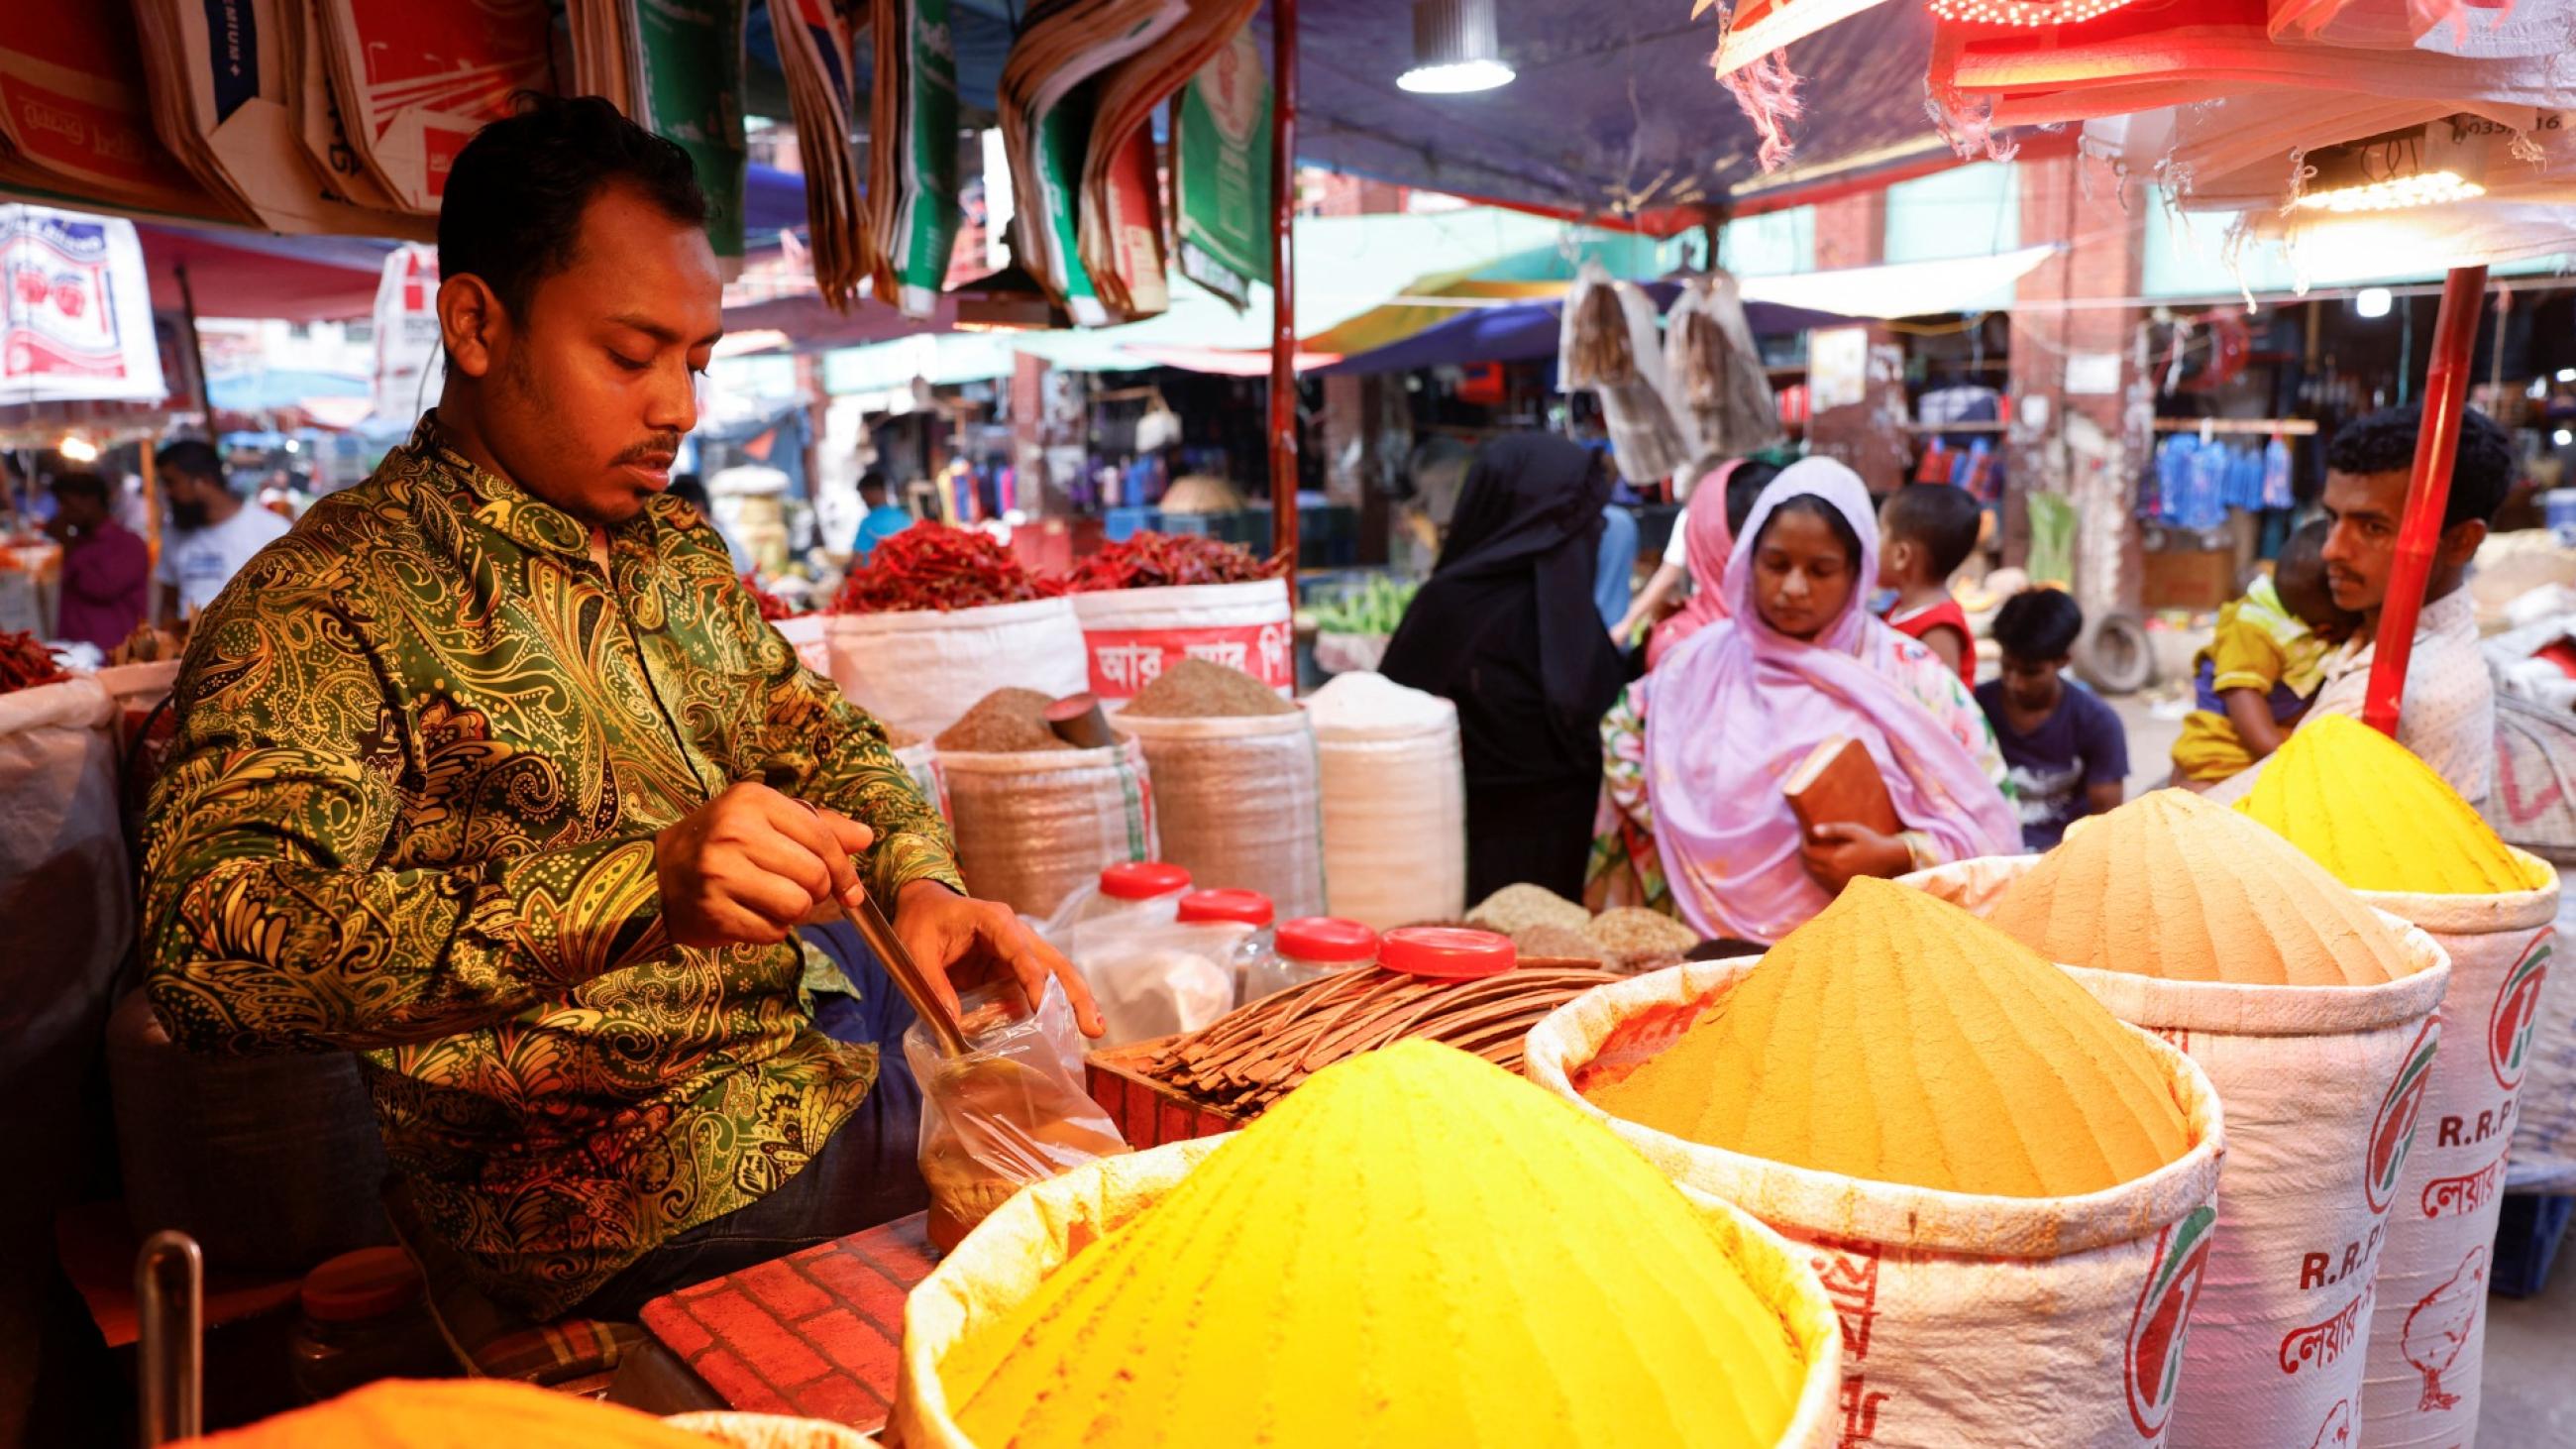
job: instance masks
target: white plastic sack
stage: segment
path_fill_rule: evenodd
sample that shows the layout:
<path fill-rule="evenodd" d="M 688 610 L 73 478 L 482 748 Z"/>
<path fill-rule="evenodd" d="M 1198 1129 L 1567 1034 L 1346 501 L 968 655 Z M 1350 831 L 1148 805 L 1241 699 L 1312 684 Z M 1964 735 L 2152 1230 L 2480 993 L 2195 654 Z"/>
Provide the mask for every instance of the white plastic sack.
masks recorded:
<path fill-rule="evenodd" d="M 926 738 L 913 744 L 892 750 L 895 760 L 906 768 L 924 799 L 935 807 L 944 818 L 953 819 L 937 750 L 933 742 Z"/>
<path fill-rule="evenodd" d="M 1069 599 L 1053 598 L 946 612 L 925 611 L 827 616 L 829 672 L 845 696 L 889 725 L 922 737 L 936 737 L 985 696 L 1005 686 L 1026 687 L 1056 698 L 1087 689 L 1080 628 Z"/>
<path fill-rule="evenodd" d="M 2422 929 L 2449 953 L 2453 975 L 2443 1010 L 2443 1038 L 2415 1142 L 2399 1182 L 2382 1267 L 2366 1374 L 2362 1444 L 2377 1449 L 2466 1447 L 2476 1436 L 2489 1266 L 2518 1108 L 2532 1061 L 2561 890 L 2553 872 L 2544 888 L 2489 897 L 2359 892 L 2367 902 Z"/>
<path fill-rule="evenodd" d="M 1157 1202 L 1235 1133 L 1173 1142 L 1129 1155 L 1104 1158 L 1023 1190 L 996 1210 L 910 1294 L 905 1303 L 902 1362 L 886 1438 L 915 1449 L 978 1449 L 956 1422 L 939 1367 L 976 1321 L 1009 1310 L 1079 1251 Z M 1833 1305 L 1794 1246 L 1741 1210 L 1683 1185 L 1683 1196 L 1705 1215 L 1713 1235 L 1755 1291 L 1778 1308 L 1784 1327 L 1809 1368 L 1794 1415 L 1779 1441 L 1780 1449 L 1825 1449 L 1843 1443 L 1844 1416 L 1836 1402 L 1846 1351 Z"/>
<path fill-rule="evenodd" d="M 801 664 L 828 678 L 833 676 L 829 639 L 830 615 L 806 614 L 772 621 L 772 626 L 793 648 Z"/>
<path fill-rule="evenodd" d="M 2179 1448 L 2336 1442 L 2328 1426 L 2356 1422 L 2382 1242 L 2442 1036 L 2436 1013 L 2451 975 L 2448 960 L 2429 936 L 2393 918 L 2418 969 L 2402 979 L 2377 987 L 2254 986 L 2169 980 L 2071 966 L 2063 968 L 2120 1020 L 2156 1033 L 2201 1066 L 2220 1095 L 2227 1129 L 2216 1238 L 2192 1323 L 2169 1441 Z M 1975 859 L 1908 876 L 1903 883 L 1981 912 L 2038 857 Z"/>
<path fill-rule="evenodd" d="M 1845 1350 L 1837 1426 L 1844 1444 L 2041 1448 L 2162 1445 L 2174 1405 L 2186 1330 L 2210 1253 L 2223 1133 L 2218 1097 L 2196 1064 L 2151 1033 L 2139 1035 L 2170 1071 L 2190 1125 L 2192 1146 L 2180 1159 L 2133 1183 L 2078 1197 L 2043 1199 L 1977 1195 L 1882 1184 L 1755 1159 L 1609 1117 L 1577 1092 L 1572 1081 L 1625 1023 L 1655 1023 L 1676 1033 L 1760 962 L 1755 958 L 1683 965 L 1594 989 L 1543 1019 L 1527 1039 L 1526 1075 L 1604 1121 L 1679 1183 L 1733 1203 L 1807 1250 L 1842 1321 Z"/>
<path fill-rule="evenodd" d="M 1240 583 L 1111 590 L 1074 594 L 1070 599 L 1081 628 L 1088 689 L 1114 711 L 1182 658 L 1196 657 L 1243 671 L 1289 697 L 1295 684 L 1292 612 L 1284 579 Z"/>
<path fill-rule="evenodd" d="M 1327 905 L 1318 748 L 1306 714 L 1152 720 L 1127 711 L 1120 714 L 1117 728 L 1140 744 L 1154 788 L 1161 859 L 1187 868 L 1197 888 L 1251 889 L 1270 897 L 1280 920 L 1323 914 Z"/>
<path fill-rule="evenodd" d="M 2530 1052 L 2507 1175 L 2508 1191 L 2557 1194 L 2576 1192 L 2576 979 L 2576 972 L 2552 971 L 2542 1000 L 2541 1021 Z M 2576 934 L 2576 896 L 2562 892 L 2556 919 L 2556 935 Z"/>
<path fill-rule="evenodd" d="M 1141 749 L 1131 739 L 1114 748 L 1010 753 L 939 752 L 938 769 L 944 782 L 961 872 L 970 893 L 1042 920 L 1051 915 L 1066 895 L 1113 862 L 1158 859 L 1155 807 Z"/>
<path fill-rule="evenodd" d="M 1321 784 L 1324 865 L 1329 912 L 1381 930 L 1413 922 L 1462 918 L 1466 909 L 1466 848 L 1463 765 L 1455 707 L 1447 700 L 1399 686 L 1372 673 L 1340 675 L 1306 703 L 1315 732 Z"/>

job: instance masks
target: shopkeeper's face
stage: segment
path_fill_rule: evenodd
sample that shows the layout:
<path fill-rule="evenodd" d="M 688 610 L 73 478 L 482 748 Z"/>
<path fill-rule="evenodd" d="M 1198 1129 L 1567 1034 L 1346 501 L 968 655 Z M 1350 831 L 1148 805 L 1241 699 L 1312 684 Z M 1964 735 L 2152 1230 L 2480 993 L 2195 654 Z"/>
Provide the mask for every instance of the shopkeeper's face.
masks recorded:
<path fill-rule="evenodd" d="M 604 527 L 637 516 L 649 496 L 667 488 L 677 446 L 697 421 L 694 380 L 707 367 L 722 329 L 720 271 L 702 229 L 671 218 L 631 188 L 613 185 L 589 202 L 571 263 L 538 283 L 521 317 L 502 317 L 480 356 L 457 349 L 456 367 L 479 380 L 482 438 L 512 480 L 585 522 Z"/>
<path fill-rule="evenodd" d="M 1775 511 L 1760 536 L 1753 558 L 1755 603 L 1765 622 L 1781 633 L 1800 640 L 1812 640 L 1843 612 L 1856 585 L 1854 560 L 1830 523 L 1810 511 Z"/>
<path fill-rule="evenodd" d="M 2321 502 L 2331 527 L 2322 550 L 2329 592 L 2338 607 L 2358 614 L 2378 609 L 2385 599 L 2409 477 L 2405 470 L 2360 475 L 2329 471 Z"/>

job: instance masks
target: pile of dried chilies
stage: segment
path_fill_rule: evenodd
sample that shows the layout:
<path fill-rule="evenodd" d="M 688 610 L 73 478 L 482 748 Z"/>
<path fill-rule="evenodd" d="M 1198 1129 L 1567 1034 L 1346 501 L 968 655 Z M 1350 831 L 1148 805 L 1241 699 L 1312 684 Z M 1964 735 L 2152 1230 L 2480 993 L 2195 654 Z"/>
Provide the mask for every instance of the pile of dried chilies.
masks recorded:
<path fill-rule="evenodd" d="M 1120 589 L 1250 582 L 1284 576 L 1288 567 L 1285 553 L 1263 561 L 1241 546 L 1201 535 L 1172 535 L 1145 530 L 1082 560 L 1065 579 L 1071 592 L 1094 592 Z"/>
<path fill-rule="evenodd" d="M 1614 973 L 1585 969 L 1523 968 L 1476 980 L 1441 981 L 1378 967 L 1327 976 L 1246 1005 L 1170 1045 L 1148 1068 L 1153 1077 L 1206 1102 L 1243 1115 L 1255 1114 L 1326 1066 L 1404 1038 L 1426 1038 L 1464 1050 L 1517 1074 L 1522 1068 L 1524 1038 L 1537 1021 L 1577 995 L 1620 977 Z"/>
<path fill-rule="evenodd" d="M 753 596 L 761 619 L 772 622 L 798 616 L 799 612 L 760 585 L 757 574 L 748 572 L 742 575 L 742 581 Z"/>
<path fill-rule="evenodd" d="M 878 543 L 867 565 L 850 571 L 833 605 L 834 613 L 868 613 L 955 610 L 1059 596 L 1064 590 L 1060 582 L 1030 573 L 1008 549 L 983 533 L 923 522 Z"/>
<path fill-rule="evenodd" d="M 45 645 L 31 633 L 21 632 L 0 633 L 0 694 L 57 682 L 71 677 L 60 666 Z"/>

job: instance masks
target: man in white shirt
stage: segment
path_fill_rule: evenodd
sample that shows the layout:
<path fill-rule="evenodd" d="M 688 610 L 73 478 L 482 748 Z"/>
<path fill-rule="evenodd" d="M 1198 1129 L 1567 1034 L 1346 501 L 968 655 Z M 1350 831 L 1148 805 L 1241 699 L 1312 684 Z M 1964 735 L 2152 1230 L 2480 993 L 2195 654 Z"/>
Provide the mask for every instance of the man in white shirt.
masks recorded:
<path fill-rule="evenodd" d="M 2464 413 L 2449 497 L 2406 672 L 2397 739 L 2474 804 L 2488 795 L 2496 751 L 2492 683 L 2479 646 L 2473 603 L 2463 586 L 2468 567 L 2509 491 L 2515 471 L 2514 451 L 2504 429 L 2471 408 Z M 2321 502 L 2332 527 L 2323 549 L 2328 581 L 2336 605 L 2363 615 L 2361 628 L 2326 662 L 2325 681 L 2300 723 L 2331 715 L 2362 717 L 2396 550 L 2420 422 L 2418 410 L 2399 406 L 2357 418 L 2336 430 L 2327 450 L 2328 478 Z M 2244 771 L 2212 798 L 2242 796 L 2258 772 Z"/>
<path fill-rule="evenodd" d="M 186 439 L 164 447 L 156 455 L 157 473 L 171 510 L 172 532 L 164 539 L 159 571 L 161 587 L 156 617 L 164 621 L 191 619 L 212 603 L 227 582 L 267 544 L 290 531 L 290 522 L 265 508 L 251 506 L 229 489 L 220 457 L 208 443 Z"/>

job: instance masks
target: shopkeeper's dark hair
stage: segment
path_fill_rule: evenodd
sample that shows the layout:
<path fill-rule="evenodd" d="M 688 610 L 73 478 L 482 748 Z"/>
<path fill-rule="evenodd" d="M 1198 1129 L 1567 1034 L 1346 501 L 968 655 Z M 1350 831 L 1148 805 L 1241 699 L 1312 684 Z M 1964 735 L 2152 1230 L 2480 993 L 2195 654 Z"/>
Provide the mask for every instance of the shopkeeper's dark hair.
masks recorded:
<path fill-rule="evenodd" d="M 1935 580 L 1946 580 L 1973 553 L 1980 530 L 1981 510 L 1975 498 L 1962 489 L 1949 484 L 1908 483 L 1900 486 L 1891 496 L 1882 523 L 1887 542 L 1902 538 L 1922 544 L 1928 552 L 1930 573 Z"/>
<path fill-rule="evenodd" d="M 1842 512 L 1821 496 L 1810 493 L 1798 493 L 1781 500 L 1764 519 L 1764 534 L 1783 515 L 1794 513 L 1807 514 L 1823 520 L 1829 527 L 1844 551 L 1851 567 L 1858 569 L 1862 554 L 1861 542 L 1852 525 Z"/>
<path fill-rule="evenodd" d="M 2002 604 L 1991 626 L 1992 637 L 2005 655 L 2019 660 L 2040 661 L 2069 657 L 2082 631 L 2084 618 L 2080 606 L 2063 590 L 2041 587 L 2018 592 Z"/>
<path fill-rule="evenodd" d="M 631 187 L 674 221 L 702 226 L 709 210 L 685 150 L 631 122 L 606 100 L 596 97 L 562 98 L 524 91 L 514 98 L 515 114 L 482 127 L 456 155 L 445 186 L 437 229 L 440 276 L 474 275 L 484 280 L 512 316 L 521 318 L 539 283 L 570 265 L 586 207 L 602 190 L 615 184 Z"/>
<path fill-rule="evenodd" d="M 2504 429 L 2476 408 L 2466 408 L 2463 413 L 2444 525 L 2445 529 L 2473 520 L 2489 523 L 2506 500 L 2516 469 L 2514 449 Z M 2421 411 L 2410 406 L 2383 408 L 2343 424 L 2335 432 L 2325 454 L 2329 470 L 2350 475 L 2411 471 L 2418 438 Z"/>

